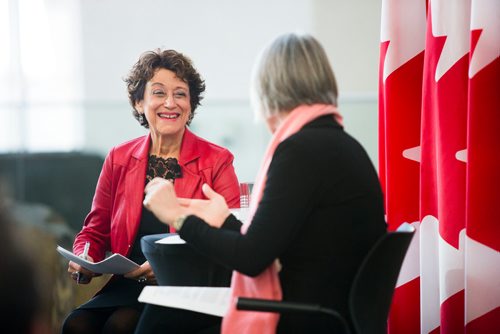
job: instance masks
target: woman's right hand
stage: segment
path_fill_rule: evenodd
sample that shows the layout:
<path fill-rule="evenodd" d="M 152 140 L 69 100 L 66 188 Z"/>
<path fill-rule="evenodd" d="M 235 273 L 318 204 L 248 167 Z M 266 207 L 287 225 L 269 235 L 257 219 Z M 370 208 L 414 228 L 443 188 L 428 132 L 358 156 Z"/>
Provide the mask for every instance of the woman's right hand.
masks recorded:
<path fill-rule="evenodd" d="M 172 226 L 175 219 L 182 215 L 196 215 L 201 218 L 210 225 L 219 228 L 230 214 L 229 209 L 225 201 L 224 197 L 217 193 L 207 184 L 203 184 L 202 191 L 207 198 L 206 200 L 184 199 L 180 199 L 176 196 L 173 184 L 171 182 L 161 178 L 154 178 L 145 188 L 145 198 L 143 204 L 149 210 L 161 221 Z"/>
<path fill-rule="evenodd" d="M 98 275 L 93 272 L 88 270 L 84 268 L 80 265 L 75 263 L 71 260 L 68 265 L 68 274 L 69 272 L 71 278 L 78 284 L 86 284 L 90 283 L 93 277 Z M 87 260 L 93 262 L 94 262 L 92 258 L 89 256 L 87 256 Z"/>
<path fill-rule="evenodd" d="M 196 215 L 213 227 L 220 228 L 223 224 L 226 218 L 230 215 L 230 211 L 223 196 L 215 192 L 207 183 L 202 186 L 202 191 L 207 198 L 206 200 L 198 199 L 179 198 L 179 202 L 182 207 L 186 208 L 188 213 Z"/>

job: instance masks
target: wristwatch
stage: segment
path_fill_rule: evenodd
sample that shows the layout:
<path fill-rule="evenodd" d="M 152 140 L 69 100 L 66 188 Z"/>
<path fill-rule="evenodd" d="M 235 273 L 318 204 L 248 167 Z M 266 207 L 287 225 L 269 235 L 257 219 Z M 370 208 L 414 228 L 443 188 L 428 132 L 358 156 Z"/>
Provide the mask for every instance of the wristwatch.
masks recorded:
<path fill-rule="evenodd" d="M 173 227 L 174 227 L 176 231 L 179 231 L 182 227 L 187 217 L 186 215 L 181 215 L 175 219 L 173 223 Z"/>

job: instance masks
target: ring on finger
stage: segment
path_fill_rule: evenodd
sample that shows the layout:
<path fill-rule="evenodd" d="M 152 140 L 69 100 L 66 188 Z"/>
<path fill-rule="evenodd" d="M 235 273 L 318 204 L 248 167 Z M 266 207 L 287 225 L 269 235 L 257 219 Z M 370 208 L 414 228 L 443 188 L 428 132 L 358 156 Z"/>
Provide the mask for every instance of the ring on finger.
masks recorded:
<path fill-rule="evenodd" d="M 139 282 L 137 283 L 145 283 L 147 280 L 147 278 L 143 276 L 142 276 L 140 277 L 139 277 L 137 281 Z"/>

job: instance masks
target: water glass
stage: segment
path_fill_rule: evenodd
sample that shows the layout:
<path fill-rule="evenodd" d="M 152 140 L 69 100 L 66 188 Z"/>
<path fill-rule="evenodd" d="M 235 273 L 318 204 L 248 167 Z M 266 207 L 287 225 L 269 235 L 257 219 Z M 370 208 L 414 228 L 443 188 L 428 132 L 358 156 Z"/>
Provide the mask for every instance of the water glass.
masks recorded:
<path fill-rule="evenodd" d="M 248 208 L 250 204 L 251 193 L 253 185 L 253 183 L 247 182 L 243 182 L 242 184 L 241 182 L 239 186 L 240 190 L 240 208 Z"/>

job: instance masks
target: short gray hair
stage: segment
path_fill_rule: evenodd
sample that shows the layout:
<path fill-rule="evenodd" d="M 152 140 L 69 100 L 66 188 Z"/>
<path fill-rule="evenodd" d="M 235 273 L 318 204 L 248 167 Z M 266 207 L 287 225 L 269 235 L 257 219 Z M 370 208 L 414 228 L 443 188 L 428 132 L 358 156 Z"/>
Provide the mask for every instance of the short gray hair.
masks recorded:
<path fill-rule="evenodd" d="M 278 37 L 267 47 L 263 50 L 254 67 L 251 88 L 252 103 L 258 117 L 268 117 L 281 112 L 288 112 L 303 104 L 311 105 L 316 103 L 337 105 L 337 98 L 338 94 L 336 80 L 325 51 L 319 42 L 313 37 L 309 35 L 301 35 L 290 33 Z"/>

